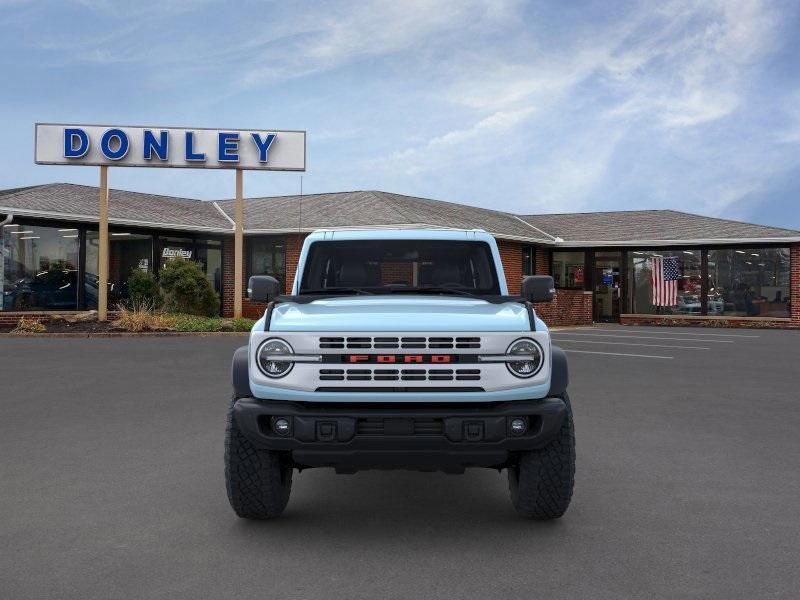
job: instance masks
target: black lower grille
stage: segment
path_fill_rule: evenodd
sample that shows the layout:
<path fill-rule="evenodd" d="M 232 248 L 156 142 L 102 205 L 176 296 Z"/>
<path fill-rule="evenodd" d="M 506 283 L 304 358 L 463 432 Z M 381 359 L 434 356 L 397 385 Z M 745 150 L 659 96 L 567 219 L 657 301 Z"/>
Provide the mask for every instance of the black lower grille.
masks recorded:
<path fill-rule="evenodd" d="M 356 425 L 356 435 L 443 435 L 443 423 L 442 419 L 436 418 L 424 419 L 426 418 L 410 418 L 406 419 L 400 418 L 382 419 L 384 418 L 359 418 Z"/>

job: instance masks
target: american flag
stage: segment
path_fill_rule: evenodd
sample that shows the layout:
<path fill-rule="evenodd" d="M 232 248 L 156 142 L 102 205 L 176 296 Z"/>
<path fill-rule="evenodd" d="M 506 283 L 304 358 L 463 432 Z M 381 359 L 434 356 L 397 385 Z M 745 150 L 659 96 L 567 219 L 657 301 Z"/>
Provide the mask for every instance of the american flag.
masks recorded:
<path fill-rule="evenodd" d="M 677 288 L 679 276 L 678 261 L 677 257 L 652 257 L 651 262 L 652 304 L 655 306 L 673 306 L 677 305 Z"/>

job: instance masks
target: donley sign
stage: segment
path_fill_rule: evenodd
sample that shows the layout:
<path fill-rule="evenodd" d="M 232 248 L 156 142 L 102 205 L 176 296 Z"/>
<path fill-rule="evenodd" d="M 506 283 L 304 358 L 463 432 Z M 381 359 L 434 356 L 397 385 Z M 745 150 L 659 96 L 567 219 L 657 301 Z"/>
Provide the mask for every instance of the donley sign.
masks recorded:
<path fill-rule="evenodd" d="M 305 171 L 305 132 L 296 131 L 215 129 L 48 124 L 38 122 L 35 133 L 35 163 L 42 164 L 100 166 L 123 166 L 244 169 L 260 170 Z"/>
<path fill-rule="evenodd" d="M 109 241 L 108 237 L 109 205 L 108 166 L 232 169 L 236 172 L 234 232 L 234 292 L 233 313 L 236 318 L 242 315 L 243 245 L 243 170 L 285 171 L 306 171 L 306 133 L 302 131 L 224 129 L 35 123 L 35 160 L 36 164 L 91 166 L 100 166 L 98 281 L 98 320 L 107 320 Z"/>

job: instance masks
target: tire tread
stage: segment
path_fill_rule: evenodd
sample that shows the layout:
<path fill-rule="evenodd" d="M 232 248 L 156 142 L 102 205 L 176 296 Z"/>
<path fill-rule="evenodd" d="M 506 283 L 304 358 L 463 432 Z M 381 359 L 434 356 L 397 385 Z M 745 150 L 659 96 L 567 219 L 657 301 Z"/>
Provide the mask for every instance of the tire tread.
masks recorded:
<path fill-rule="evenodd" d="M 237 398 L 234 396 L 228 409 L 225 442 L 225 472 L 226 488 L 229 501 L 236 514 L 240 517 L 250 519 L 268 519 L 278 517 L 286 507 L 290 495 L 292 480 L 292 467 L 283 462 L 279 453 L 256 448 L 241 432 L 236 421 L 233 410 Z"/>
<path fill-rule="evenodd" d="M 517 465 L 508 469 L 509 488 L 512 502 L 517 512 L 524 516 L 537 520 L 546 520 L 559 518 L 566 512 L 573 494 L 576 455 L 574 427 L 571 406 L 566 392 L 562 397 L 566 403 L 567 409 L 564 421 L 556 437 L 542 449 L 521 453 Z"/>

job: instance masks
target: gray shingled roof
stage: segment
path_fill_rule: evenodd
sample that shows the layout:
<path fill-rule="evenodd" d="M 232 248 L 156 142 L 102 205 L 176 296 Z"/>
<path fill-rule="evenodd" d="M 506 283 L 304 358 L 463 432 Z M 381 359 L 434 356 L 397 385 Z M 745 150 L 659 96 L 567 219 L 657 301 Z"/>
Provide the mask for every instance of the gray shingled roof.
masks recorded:
<path fill-rule="evenodd" d="M 668 210 L 629 211 L 528 215 L 520 216 L 527 222 L 568 243 L 578 245 L 582 242 L 630 243 L 656 241 L 663 242 L 713 240 L 744 241 L 748 239 L 789 238 L 800 239 L 800 231 L 771 227 Z"/>
<path fill-rule="evenodd" d="M 800 240 L 800 231 L 758 225 L 667 210 L 528 215 L 519 217 L 508 213 L 447 202 L 377 191 L 355 191 L 297 196 L 250 198 L 245 200 L 246 232 L 269 232 L 306 231 L 322 228 L 385 227 L 439 227 L 463 229 L 483 229 L 501 238 L 553 244 L 556 237 L 563 239 L 555 245 L 629 245 L 653 242 L 665 244 L 704 241 L 745 242 L 749 240 Z M 110 223 L 226 233 L 231 232 L 234 213 L 234 200 L 223 200 L 216 203 L 192 199 L 117 190 L 110 190 Z M 59 183 L 0 190 L 0 211 L 23 215 L 86 221 L 97 221 L 98 187 Z"/>
<path fill-rule="evenodd" d="M 111 189 L 109 193 L 109 221 L 116 224 L 139 225 L 148 225 L 165 228 L 230 231 L 231 223 L 214 207 L 213 203 L 198 200 Z M 0 210 L 13 212 L 18 215 L 41 216 L 71 220 L 98 221 L 98 187 L 59 183 L 6 190 L 0 193 Z"/>
<path fill-rule="evenodd" d="M 250 198 L 245 200 L 245 229 L 249 231 L 271 231 L 300 230 L 305 231 L 323 228 L 361 227 L 422 226 L 462 229 L 482 229 L 503 238 L 548 241 L 549 239 L 513 215 L 507 213 L 446 202 L 377 191 L 355 191 L 297 196 Z M 230 217 L 234 218 L 234 200 L 224 200 L 217 203 Z"/>

